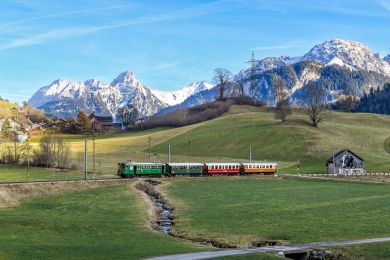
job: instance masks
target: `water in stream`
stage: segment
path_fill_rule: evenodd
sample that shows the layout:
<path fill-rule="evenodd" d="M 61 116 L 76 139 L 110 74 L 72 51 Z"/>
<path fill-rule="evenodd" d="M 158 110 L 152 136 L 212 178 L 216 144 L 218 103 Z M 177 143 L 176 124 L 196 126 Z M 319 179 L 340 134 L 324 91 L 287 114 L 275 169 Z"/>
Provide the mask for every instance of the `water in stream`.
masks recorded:
<path fill-rule="evenodd" d="M 152 201 L 159 210 L 160 208 L 160 216 L 161 218 L 157 221 L 159 225 L 162 232 L 167 235 L 172 227 L 173 223 L 172 216 L 171 218 L 171 213 L 170 209 L 166 206 L 163 200 L 159 198 L 158 194 L 154 194 L 150 196 L 150 197 Z"/>

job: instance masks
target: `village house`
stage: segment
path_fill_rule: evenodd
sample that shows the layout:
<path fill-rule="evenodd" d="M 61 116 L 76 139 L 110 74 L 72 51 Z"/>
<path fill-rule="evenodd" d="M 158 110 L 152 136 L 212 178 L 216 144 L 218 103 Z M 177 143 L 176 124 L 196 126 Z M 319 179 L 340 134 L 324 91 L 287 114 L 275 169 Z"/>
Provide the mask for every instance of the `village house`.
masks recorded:
<path fill-rule="evenodd" d="M 94 129 L 99 131 L 100 130 L 104 131 L 105 130 L 109 130 L 118 128 L 118 124 L 113 123 L 113 117 L 111 116 L 99 116 L 94 113 L 96 112 L 93 112 L 89 117 L 91 121 L 91 125 L 95 128 Z"/>
<path fill-rule="evenodd" d="M 364 159 L 363 159 L 351 151 L 347 149 L 338 152 L 328 159 L 327 164 L 327 170 L 328 174 L 346 175 L 351 174 L 364 174 L 365 170 Z"/>

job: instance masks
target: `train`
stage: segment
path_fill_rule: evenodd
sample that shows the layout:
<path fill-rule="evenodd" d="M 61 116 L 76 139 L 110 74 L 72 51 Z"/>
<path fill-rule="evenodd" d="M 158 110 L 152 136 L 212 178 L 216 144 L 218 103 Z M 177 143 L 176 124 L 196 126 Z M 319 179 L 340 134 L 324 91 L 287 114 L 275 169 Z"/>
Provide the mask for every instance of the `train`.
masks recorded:
<path fill-rule="evenodd" d="M 123 178 L 141 177 L 143 176 L 154 177 L 192 176 L 199 176 L 222 175 L 242 175 L 257 174 L 272 175 L 276 173 L 278 164 L 270 162 L 259 162 L 237 163 L 145 163 L 128 161 L 126 162 L 118 163 L 117 175 Z"/>

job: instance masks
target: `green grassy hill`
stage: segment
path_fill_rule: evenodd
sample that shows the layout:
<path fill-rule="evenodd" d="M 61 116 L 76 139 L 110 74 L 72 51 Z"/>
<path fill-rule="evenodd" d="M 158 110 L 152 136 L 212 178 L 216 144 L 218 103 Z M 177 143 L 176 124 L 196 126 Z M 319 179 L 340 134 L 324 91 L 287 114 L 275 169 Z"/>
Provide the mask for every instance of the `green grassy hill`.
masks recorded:
<path fill-rule="evenodd" d="M 18 105 L 2 100 L 0 100 L 0 118 L 7 117 L 15 116 L 15 111 L 14 113 L 13 109 L 18 108 Z"/>
<path fill-rule="evenodd" d="M 371 172 L 390 172 L 390 116 L 371 114 L 330 112 L 326 120 L 317 129 L 309 125 L 306 114 L 294 112 L 284 124 L 274 118 L 274 113 L 262 108 L 243 106 L 232 106 L 229 112 L 223 116 L 209 121 L 178 128 L 163 128 L 133 132 L 127 132 L 99 137 L 96 140 L 96 165 L 100 164 L 101 171 L 107 173 L 114 173 L 118 162 L 127 160 L 140 161 L 149 161 L 148 137 L 152 137 L 151 148 L 152 157 L 164 162 L 168 159 L 168 144 L 171 144 L 172 161 L 182 162 L 189 160 L 188 140 L 191 140 L 191 161 L 247 161 L 249 156 L 249 146 L 252 145 L 252 158 L 256 161 L 273 161 L 279 163 L 279 172 L 286 173 L 295 173 L 298 159 L 301 163 L 300 173 L 326 173 L 325 163 L 332 153 L 342 149 L 348 148 L 364 158 L 366 162 L 367 170 Z M 84 141 L 82 136 L 66 136 L 72 145 L 74 164 L 80 164 L 78 160 L 83 159 Z M 89 163 L 92 170 L 92 142 L 89 142 Z M 36 148 L 38 139 L 34 139 L 33 143 Z"/>
<path fill-rule="evenodd" d="M 332 153 L 342 149 L 348 148 L 365 158 L 368 171 L 390 171 L 390 155 L 388 151 L 390 131 L 390 117 L 386 116 L 373 114 L 330 112 L 324 122 L 317 128 L 312 127 L 307 121 L 307 115 L 300 113 L 292 114 L 286 123 L 282 123 L 274 118 L 274 114 L 261 109 L 249 112 L 241 107 L 233 107 L 228 115 L 196 125 L 192 129 L 153 146 L 153 152 L 166 153 L 168 144 L 170 143 L 174 161 L 176 154 L 188 158 L 189 151 L 188 140 L 191 140 L 191 156 L 211 160 L 248 160 L 249 146 L 252 145 L 252 159 L 258 161 L 274 161 L 280 164 L 281 172 L 296 172 L 297 161 L 301 160 L 301 172 L 324 172 L 326 160 L 330 157 Z"/>

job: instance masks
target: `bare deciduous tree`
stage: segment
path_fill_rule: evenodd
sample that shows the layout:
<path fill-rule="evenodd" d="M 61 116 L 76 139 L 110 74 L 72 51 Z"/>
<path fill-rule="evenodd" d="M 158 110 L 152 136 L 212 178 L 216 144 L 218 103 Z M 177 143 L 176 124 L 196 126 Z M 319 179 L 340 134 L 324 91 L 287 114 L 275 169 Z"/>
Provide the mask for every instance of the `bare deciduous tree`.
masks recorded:
<path fill-rule="evenodd" d="M 225 94 L 225 92 L 230 85 L 232 80 L 232 74 L 229 70 L 221 68 L 217 68 L 216 70 L 215 68 L 213 81 L 218 87 L 218 95 L 217 100 L 224 100 Z"/>
<path fill-rule="evenodd" d="M 119 116 L 123 125 L 127 127 L 128 126 L 135 123 L 139 116 L 139 112 L 138 111 L 134 106 L 131 105 L 126 107 L 121 107 L 119 110 Z"/>
<path fill-rule="evenodd" d="M 57 136 L 48 135 L 43 137 L 42 137 L 40 141 L 38 150 L 34 151 L 34 158 L 33 162 L 38 166 L 54 167 L 61 168 L 69 168 L 70 164 L 71 147 L 68 143 L 64 141 L 63 137 Z"/>
<path fill-rule="evenodd" d="M 77 116 L 77 121 L 81 126 L 82 128 L 86 129 L 90 127 L 90 121 L 91 121 L 89 117 L 82 111 L 80 111 Z"/>
<path fill-rule="evenodd" d="M 243 75 L 239 75 L 241 76 L 237 76 L 235 80 L 235 84 L 237 87 L 239 96 L 243 97 L 246 94 L 244 93 L 245 85 L 246 81 Z"/>
<path fill-rule="evenodd" d="M 323 121 L 327 112 L 326 101 L 326 93 L 324 89 L 317 82 L 313 81 L 312 81 L 308 83 L 304 89 L 304 96 L 306 104 L 306 112 L 308 115 L 310 119 L 312 126 L 317 127 L 320 122 Z"/>
<path fill-rule="evenodd" d="M 276 117 L 280 119 L 281 119 L 283 123 L 287 118 L 288 114 L 292 113 L 291 112 L 291 106 L 289 96 L 289 92 L 283 80 L 280 76 L 275 76 L 272 81 L 273 87 L 274 87 L 276 102 Z"/>

